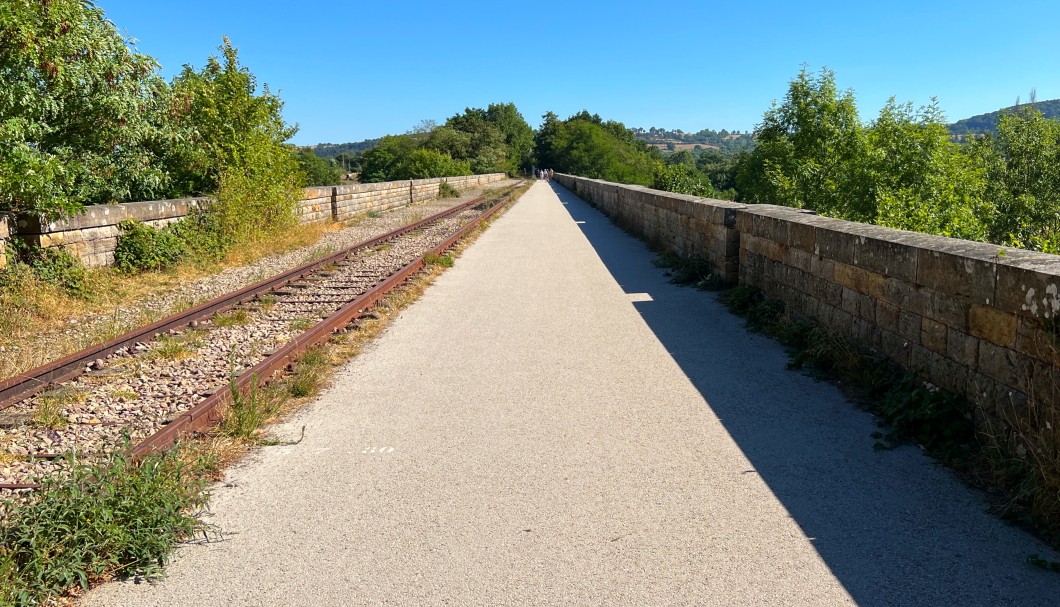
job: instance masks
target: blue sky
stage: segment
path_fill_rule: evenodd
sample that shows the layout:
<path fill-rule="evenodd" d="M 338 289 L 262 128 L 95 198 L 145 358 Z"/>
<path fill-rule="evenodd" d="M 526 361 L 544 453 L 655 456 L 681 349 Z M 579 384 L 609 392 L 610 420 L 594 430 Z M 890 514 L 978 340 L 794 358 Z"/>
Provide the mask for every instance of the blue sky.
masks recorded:
<path fill-rule="evenodd" d="M 815 72 L 823 65 L 835 70 L 840 87 L 854 89 L 863 119 L 871 120 L 891 95 L 921 106 L 935 96 L 950 120 L 999 109 L 1036 90 L 1039 100 L 1060 98 L 1060 53 L 1056 52 L 1060 6 L 1056 0 L 999 3 L 982 1 L 798 2 L 726 1 L 505 3 L 493 2 L 364 2 L 192 0 L 96 0 L 122 32 L 138 40 L 137 49 L 158 59 L 168 80 L 186 63 L 200 68 L 227 34 L 239 49 L 242 63 L 286 100 L 285 118 L 302 126 L 293 143 L 346 142 L 404 132 L 425 118 L 440 122 L 467 107 L 484 107 L 493 102 L 514 102 L 534 128 L 547 110 L 564 118 L 584 108 L 632 127 L 750 130 L 805 63 Z"/>

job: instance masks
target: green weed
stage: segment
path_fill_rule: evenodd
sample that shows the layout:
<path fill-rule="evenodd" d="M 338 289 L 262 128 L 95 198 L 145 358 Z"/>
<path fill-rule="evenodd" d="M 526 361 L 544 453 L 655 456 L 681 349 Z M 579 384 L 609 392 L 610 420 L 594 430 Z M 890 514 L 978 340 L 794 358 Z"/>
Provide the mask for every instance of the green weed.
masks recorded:
<path fill-rule="evenodd" d="M 237 309 L 230 312 L 215 315 L 212 322 L 217 327 L 240 326 L 248 324 L 251 320 L 249 313 L 243 309 Z"/>
<path fill-rule="evenodd" d="M 68 455 L 68 477 L 41 479 L 42 488 L 24 505 L 11 504 L 7 517 L 0 522 L 0 605 L 38 605 L 55 598 L 74 588 L 87 589 L 91 583 L 114 575 L 154 577 L 160 573 L 176 543 L 202 529 L 194 514 L 205 502 L 202 483 L 197 480 L 197 468 L 181 460 L 177 453 L 172 452 L 147 457 L 138 464 L 122 455 L 114 455 L 99 463 L 91 463 Z"/>
<path fill-rule="evenodd" d="M 431 253 L 427 253 L 424 257 L 424 263 L 429 266 L 433 265 L 448 268 L 452 267 L 454 264 L 454 259 L 449 254 L 441 255 Z"/>
<path fill-rule="evenodd" d="M 85 391 L 75 388 L 65 387 L 38 395 L 36 406 L 33 413 L 33 420 L 36 426 L 53 429 L 59 429 L 65 427 L 69 422 L 62 410 L 67 406 L 84 402 L 88 395 Z"/>
<path fill-rule="evenodd" d="M 325 352 L 319 348 L 314 348 L 309 350 L 300 357 L 294 372 L 287 380 L 288 393 L 292 396 L 298 398 L 310 396 L 317 392 L 323 381 L 324 375 L 329 362 Z"/>

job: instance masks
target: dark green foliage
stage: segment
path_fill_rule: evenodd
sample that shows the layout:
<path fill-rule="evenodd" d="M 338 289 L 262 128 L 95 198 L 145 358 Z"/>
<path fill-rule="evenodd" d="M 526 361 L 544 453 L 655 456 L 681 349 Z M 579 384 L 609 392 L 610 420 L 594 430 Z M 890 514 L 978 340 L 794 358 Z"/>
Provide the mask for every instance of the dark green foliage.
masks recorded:
<path fill-rule="evenodd" d="M 715 273 L 712 264 L 706 259 L 699 256 L 681 257 L 671 253 L 664 253 L 652 261 L 654 265 L 668 269 L 671 283 L 682 285 L 692 285 L 703 290 L 716 290 L 723 287 L 723 281 Z"/>
<path fill-rule="evenodd" d="M 122 232 L 118 239 L 114 254 L 116 267 L 123 272 L 157 271 L 171 267 L 181 260 L 189 251 L 184 241 L 169 228 L 158 229 L 134 220 L 127 220 L 117 224 Z"/>
<path fill-rule="evenodd" d="M 180 221 L 167 227 L 171 232 L 181 240 L 194 258 L 199 261 L 206 262 L 218 262 L 235 243 L 234 238 L 226 232 L 221 224 L 219 216 L 202 209 L 194 209 L 189 215 Z"/>
<path fill-rule="evenodd" d="M 191 513 L 204 502 L 201 483 L 194 480 L 196 471 L 183 464 L 175 453 L 146 457 L 138 464 L 119 454 L 99 464 L 89 463 L 70 455 L 70 478 L 42 480 L 43 486 L 27 504 L 14 507 L 0 525 L 0 605 L 37 605 L 72 588 L 87 588 L 90 583 L 112 574 L 157 576 L 178 540 L 194 533 L 200 527 Z"/>
<path fill-rule="evenodd" d="M 358 156 L 365 151 L 376 146 L 381 142 L 381 138 L 376 138 L 355 142 L 338 144 L 326 143 L 322 143 L 311 147 L 311 151 L 318 156 L 327 159 L 338 159 L 344 155 L 350 158 Z"/>
<path fill-rule="evenodd" d="M 684 164 L 672 164 L 659 167 L 656 173 L 652 186 L 654 189 L 705 197 L 715 197 L 715 192 L 706 176 L 696 170 Z"/>
<path fill-rule="evenodd" d="M 439 190 L 438 194 L 439 198 L 458 198 L 461 196 L 461 192 L 444 180 L 439 185 Z"/>
<path fill-rule="evenodd" d="M 28 267 L 34 276 L 40 280 L 57 287 L 74 296 L 85 298 L 90 297 L 90 290 L 87 280 L 85 268 L 76 257 L 60 248 L 43 248 L 15 240 L 9 243 L 14 254 L 14 260 L 16 265 Z"/>
<path fill-rule="evenodd" d="M 180 135 L 168 126 L 170 96 L 152 58 L 131 51 L 126 40 L 90 0 L 53 0 L 46 2 L 15 0 L 0 3 L 0 210 L 35 212 L 53 218 L 77 213 L 83 205 L 133 199 L 150 199 L 166 192 L 172 180 L 157 160 L 157 149 L 177 144 Z"/>
<path fill-rule="evenodd" d="M 528 168 L 532 146 L 532 131 L 513 104 L 491 104 L 487 109 L 467 108 L 464 113 L 453 116 L 441 127 L 427 120 L 413 132 L 405 135 L 384 137 L 378 145 L 364 152 L 359 159 L 359 181 L 364 183 L 405 179 L 414 179 L 500 172 L 515 174 L 518 170 Z"/>
<path fill-rule="evenodd" d="M 1060 254 L 1060 121 L 1046 118 L 1034 105 L 1027 105 L 1001 114 L 997 123 L 997 134 L 980 139 L 970 146 L 970 153 L 985 166 L 986 197 L 996 205 L 996 212 L 989 224 L 989 237 L 992 242 Z"/>
<path fill-rule="evenodd" d="M 337 185 L 341 182 L 340 177 L 341 170 L 334 162 L 323 158 L 308 150 L 298 150 L 296 157 L 300 169 L 305 175 L 304 185 L 307 187 Z"/>
<path fill-rule="evenodd" d="M 538 166 L 591 178 L 650 186 L 654 185 L 656 173 L 662 165 L 657 150 L 637 138 L 622 123 L 602 120 L 599 115 L 590 115 L 587 111 L 583 111 L 561 122 L 551 111 L 543 116 L 544 121 L 535 138 L 535 150 Z"/>

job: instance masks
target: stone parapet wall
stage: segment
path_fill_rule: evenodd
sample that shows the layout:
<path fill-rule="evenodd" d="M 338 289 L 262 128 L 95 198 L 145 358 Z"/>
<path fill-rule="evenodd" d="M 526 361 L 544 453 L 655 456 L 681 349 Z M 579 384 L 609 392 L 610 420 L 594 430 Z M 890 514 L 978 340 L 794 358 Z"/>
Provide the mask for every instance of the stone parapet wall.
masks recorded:
<path fill-rule="evenodd" d="M 555 180 L 599 208 L 618 225 L 657 246 L 684 256 L 699 256 L 709 260 L 718 278 L 727 283 L 735 283 L 738 277 L 739 245 L 738 233 L 735 227 L 736 211 L 747 206 L 730 202 L 659 191 L 636 185 L 624 185 L 556 173 Z"/>
<path fill-rule="evenodd" d="M 987 415 L 1010 424 L 1057 418 L 1060 398 L 1060 256 L 1032 252 L 833 219 L 786 207 L 736 204 L 557 174 L 557 181 L 591 202 L 623 227 L 680 254 L 705 256 L 730 281 L 757 286 L 768 296 L 784 302 L 792 312 L 811 319 L 891 359 L 931 383 L 969 398 Z"/>
<path fill-rule="evenodd" d="M 83 214 L 63 220 L 46 222 L 33 215 L 19 215 L 16 221 L 17 238 L 42 248 L 61 247 L 75 256 L 85 265 L 91 267 L 110 265 L 114 260 L 114 251 L 120 231 L 116 224 L 126 220 L 136 220 L 156 228 L 160 228 L 184 218 L 195 208 L 210 201 L 206 198 L 185 198 L 168 200 L 136 202 L 112 205 L 95 205 L 86 208 Z"/>
<path fill-rule="evenodd" d="M 80 215 L 64 220 L 47 222 L 34 215 L 19 215 L 10 232 L 11 236 L 42 247 L 61 247 L 75 256 L 87 267 L 112 265 L 120 229 L 116 225 L 130 218 L 158 228 L 183 219 L 195 208 L 210 203 L 210 198 L 186 198 L 180 199 L 90 206 Z M 472 176 L 306 188 L 298 201 L 295 212 L 301 222 L 343 221 L 368 211 L 382 211 L 413 203 L 437 199 L 439 182 L 446 181 L 459 190 L 472 189 L 507 178 L 503 173 Z M 5 219 L 0 218 L 0 245 L 4 244 L 8 236 Z M 6 263 L 6 257 L 0 254 L 0 268 Z"/>

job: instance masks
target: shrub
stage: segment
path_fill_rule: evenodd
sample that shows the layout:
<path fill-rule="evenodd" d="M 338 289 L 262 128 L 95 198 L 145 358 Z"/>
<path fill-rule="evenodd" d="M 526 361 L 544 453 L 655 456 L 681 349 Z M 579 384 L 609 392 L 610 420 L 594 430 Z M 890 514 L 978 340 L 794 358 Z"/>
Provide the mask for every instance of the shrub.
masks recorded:
<path fill-rule="evenodd" d="M 204 261 L 219 262 L 234 243 L 233 238 L 225 234 L 218 216 L 202 209 L 193 209 L 191 213 L 181 221 L 171 225 L 166 228 L 183 241 L 192 256 Z"/>
<path fill-rule="evenodd" d="M 461 196 L 461 192 L 447 182 L 443 180 L 439 185 L 438 198 L 458 198 Z"/>
<path fill-rule="evenodd" d="M 17 265 L 22 264 L 28 267 L 36 278 L 61 289 L 69 294 L 83 298 L 88 298 L 92 294 L 87 279 L 85 268 L 75 256 L 60 248 L 45 248 L 15 240 L 11 242 L 12 252 Z"/>
<path fill-rule="evenodd" d="M 70 455 L 69 477 L 64 479 L 44 478 L 42 488 L 27 504 L 14 507 L 0 524 L 0 605 L 36 605 L 76 587 L 87 588 L 90 583 L 114 574 L 151 576 L 159 574 L 176 542 L 196 531 L 200 525 L 190 512 L 204 503 L 202 484 L 192 479 L 197 475 L 183 463 L 174 452 L 147 458 L 138 464 L 123 455 L 116 455 L 99 464 L 91 464 Z"/>
<path fill-rule="evenodd" d="M 171 267 L 181 260 L 188 252 L 185 242 L 169 228 L 158 229 L 134 220 L 126 220 L 117 225 L 123 231 L 118 239 L 115 251 L 115 266 L 123 272 L 156 271 Z"/>

